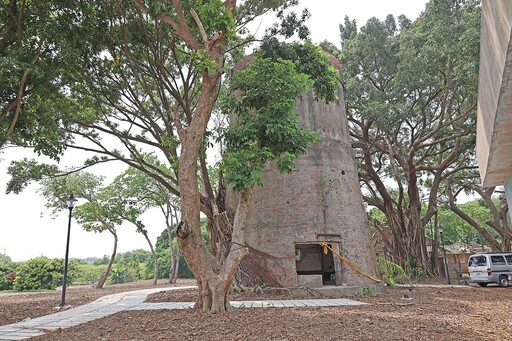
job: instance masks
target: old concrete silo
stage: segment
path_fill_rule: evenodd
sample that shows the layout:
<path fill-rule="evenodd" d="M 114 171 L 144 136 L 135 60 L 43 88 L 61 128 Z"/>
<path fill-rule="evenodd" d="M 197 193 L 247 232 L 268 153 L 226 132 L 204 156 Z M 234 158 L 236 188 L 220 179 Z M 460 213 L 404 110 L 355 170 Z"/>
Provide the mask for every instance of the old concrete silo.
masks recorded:
<path fill-rule="evenodd" d="M 244 282 L 263 283 L 275 287 L 289 287 L 333 285 L 345 285 L 354 286 L 367 285 L 373 282 L 355 271 L 330 252 L 324 254 L 318 242 L 324 242 L 370 274 L 375 275 L 375 259 L 366 220 L 353 152 L 350 143 L 343 91 L 340 85 L 338 102 L 327 104 L 315 100 L 313 93 L 304 94 L 295 102 L 295 109 L 307 126 L 318 134 L 320 140 L 308 148 L 307 154 L 297 159 L 291 174 L 279 174 L 274 164 L 268 164 L 263 173 L 264 186 L 256 189 L 247 223 L 247 243 L 252 249 L 241 265 Z"/>

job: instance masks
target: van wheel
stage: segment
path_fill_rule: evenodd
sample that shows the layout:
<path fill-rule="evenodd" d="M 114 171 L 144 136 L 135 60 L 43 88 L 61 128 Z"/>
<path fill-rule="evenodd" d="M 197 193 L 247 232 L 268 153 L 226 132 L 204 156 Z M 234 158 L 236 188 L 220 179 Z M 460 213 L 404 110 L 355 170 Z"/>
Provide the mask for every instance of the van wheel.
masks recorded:
<path fill-rule="evenodd" d="M 507 276 L 500 276 L 498 282 L 499 286 L 504 287 L 508 287 L 509 285 L 509 281 Z"/>
<path fill-rule="evenodd" d="M 478 285 L 482 287 L 486 287 L 488 283 L 478 283 Z"/>

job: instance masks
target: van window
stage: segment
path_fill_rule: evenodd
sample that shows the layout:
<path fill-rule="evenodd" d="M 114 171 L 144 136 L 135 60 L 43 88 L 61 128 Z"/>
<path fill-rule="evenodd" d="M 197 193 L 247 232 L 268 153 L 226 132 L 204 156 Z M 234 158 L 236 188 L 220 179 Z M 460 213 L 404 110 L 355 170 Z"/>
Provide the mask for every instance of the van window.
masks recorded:
<path fill-rule="evenodd" d="M 512 255 L 505 255 L 505 258 L 508 264 L 511 265 L 512 265 Z"/>
<path fill-rule="evenodd" d="M 505 265 L 506 263 L 504 257 L 500 255 L 493 255 L 495 256 L 491 256 L 491 260 L 492 264 L 499 265 Z"/>
<path fill-rule="evenodd" d="M 487 265 L 486 258 L 485 256 L 472 256 L 471 258 L 470 256 L 469 263 L 468 261 L 469 266 L 485 266 Z"/>

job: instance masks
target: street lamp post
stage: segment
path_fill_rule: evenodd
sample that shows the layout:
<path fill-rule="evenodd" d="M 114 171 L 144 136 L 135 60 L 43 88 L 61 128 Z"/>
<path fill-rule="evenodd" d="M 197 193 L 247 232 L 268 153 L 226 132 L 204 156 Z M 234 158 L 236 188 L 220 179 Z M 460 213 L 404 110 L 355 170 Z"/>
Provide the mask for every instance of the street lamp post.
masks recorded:
<path fill-rule="evenodd" d="M 441 240 L 443 251 L 444 264 L 445 270 L 445 274 L 447 278 L 448 282 L 448 284 L 452 284 L 451 283 L 449 272 L 447 259 L 446 254 L 445 244 L 444 243 L 443 230 L 441 226 L 439 226 L 439 232 Z"/>
<path fill-rule="evenodd" d="M 69 249 L 70 235 L 71 223 L 72 211 L 74 207 L 77 200 L 74 196 L 75 195 L 71 194 L 67 201 L 67 206 L 69 210 L 68 230 L 67 235 L 66 251 L 65 255 L 64 274 L 63 281 L 62 296 L 60 306 L 62 309 L 65 305 L 65 298 L 67 281 L 68 265 Z"/>

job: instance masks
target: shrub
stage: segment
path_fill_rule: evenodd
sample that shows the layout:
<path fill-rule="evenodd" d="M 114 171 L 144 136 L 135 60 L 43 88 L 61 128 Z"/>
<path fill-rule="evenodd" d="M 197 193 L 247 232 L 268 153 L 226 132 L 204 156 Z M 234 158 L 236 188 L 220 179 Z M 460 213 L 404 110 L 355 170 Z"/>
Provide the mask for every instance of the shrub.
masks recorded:
<path fill-rule="evenodd" d="M 109 276 L 108 283 L 111 284 L 118 284 L 130 282 L 137 280 L 137 275 L 136 270 L 127 266 L 126 264 L 121 263 L 119 264 L 114 264 L 114 265 Z"/>
<path fill-rule="evenodd" d="M 391 261 L 381 257 L 377 257 L 377 263 L 378 269 L 382 279 L 387 283 L 392 286 L 393 286 L 397 283 L 411 282 L 410 278 L 401 266 Z"/>
<path fill-rule="evenodd" d="M 16 274 L 12 272 L 9 273 L 5 276 L 6 280 L 12 284 L 14 281 L 16 277 Z"/>
<path fill-rule="evenodd" d="M 154 270 L 153 266 L 151 261 L 151 263 L 137 263 L 136 267 L 133 269 L 136 269 L 137 274 L 137 278 L 142 280 L 151 279 L 152 279 L 154 274 Z"/>
<path fill-rule="evenodd" d="M 13 283 L 15 276 L 15 271 L 16 265 L 9 256 L 0 254 L 0 290 L 8 290 L 12 289 Z"/>
<path fill-rule="evenodd" d="M 84 264 L 77 264 L 76 267 L 74 277 L 74 284 L 91 284 L 97 283 L 102 274 L 106 267 L 102 265 Z"/>
<path fill-rule="evenodd" d="M 168 278 L 169 276 L 170 264 L 169 248 L 161 250 L 157 255 L 158 255 L 157 262 L 158 260 L 159 272 L 159 278 Z"/>
<path fill-rule="evenodd" d="M 40 290 L 54 290 L 58 285 L 62 285 L 64 268 L 64 259 L 54 259 L 52 260 L 46 257 L 38 257 L 22 263 L 16 268 L 16 277 L 13 284 L 13 289 L 17 291 Z M 73 282 L 73 278 L 76 271 L 74 263 L 70 263 L 69 265 L 67 282 L 70 286 Z"/>
<path fill-rule="evenodd" d="M 15 277 L 16 279 L 16 274 L 13 272 L 5 273 L 1 271 L 0 272 L 0 290 L 10 290 L 13 288 L 13 284 Z"/>

